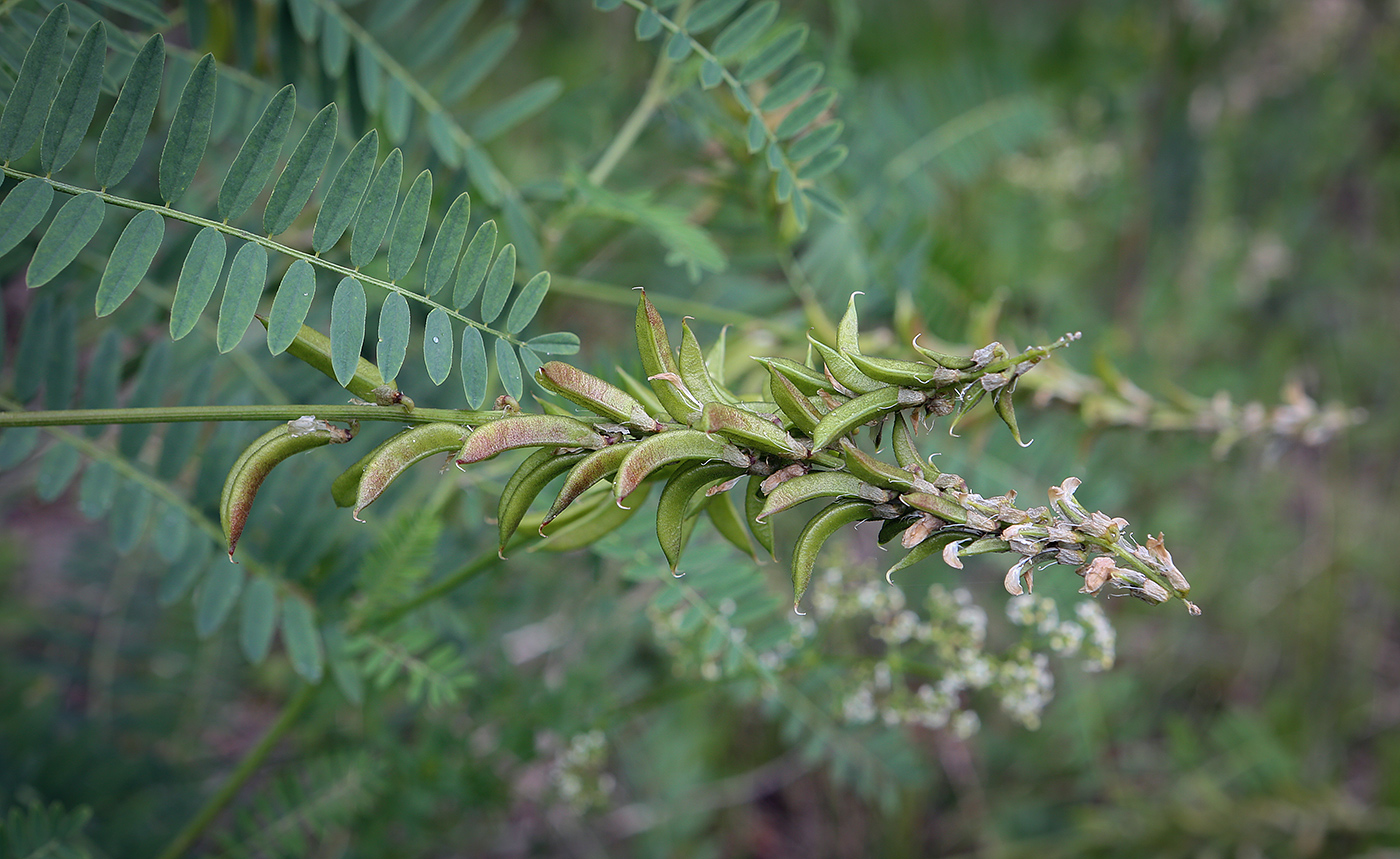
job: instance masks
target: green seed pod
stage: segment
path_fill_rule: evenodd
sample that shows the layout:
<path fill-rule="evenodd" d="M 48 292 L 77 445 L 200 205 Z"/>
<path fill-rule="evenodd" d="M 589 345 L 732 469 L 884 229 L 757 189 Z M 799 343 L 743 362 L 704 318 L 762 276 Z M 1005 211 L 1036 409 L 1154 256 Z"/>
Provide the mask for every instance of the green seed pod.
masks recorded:
<path fill-rule="evenodd" d="M 531 547 L 528 551 L 569 551 L 586 548 L 630 519 L 642 505 L 650 491 L 650 485 L 642 487 L 635 506 L 628 508 L 608 502 L 605 492 L 598 503 L 588 508 L 579 517 L 568 517 L 562 516 L 555 520 L 554 527 L 544 540 Z"/>
<path fill-rule="evenodd" d="M 394 479 L 410 466 L 430 456 L 455 451 L 460 447 L 469 430 L 461 425 L 448 423 L 434 423 L 415 426 L 396 435 L 380 445 L 364 468 L 358 487 L 352 517 L 361 522 L 360 512 L 376 500 Z"/>
<path fill-rule="evenodd" d="M 835 387 L 825 375 L 802 364 L 785 358 L 761 357 L 753 358 L 774 374 L 780 374 L 793 384 L 799 391 L 808 396 L 816 396 L 819 392 L 836 393 Z"/>
<path fill-rule="evenodd" d="M 867 483 L 886 489 L 902 492 L 922 491 L 926 492 L 934 490 L 934 486 L 912 472 L 884 462 L 860 450 L 848 439 L 842 438 L 840 442 L 846 470 Z"/>
<path fill-rule="evenodd" d="M 770 379 L 769 389 L 779 409 L 799 429 L 810 436 L 822 417 L 822 413 L 812 401 L 785 375 L 769 367 Z"/>
<path fill-rule="evenodd" d="M 640 295 L 635 322 L 636 340 L 642 364 L 658 400 L 676 421 L 687 424 L 692 423 L 692 415 L 699 410 L 701 405 L 692 392 L 687 389 L 679 374 L 677 365 L 660 315 L 646 297 L 645 289 L 639 289 Z"/>
<path fill-rule="evenodd" d="M 867 423 L 883 420 L 885 416 L 892 412 L 921 405 L 925 400 L 925 394 L 905 388 L 883 387 L 869 393 L 861 395 L 834 408 L 823 417 L 813 432 L 813 447 L 819 450 L 830 446 L 838 439 Z"/>
<path fill-rule="evenodd" d="M 757 556 L 735 504 L 730 493 L 724 492 L 711 496 L 705 509 L 717 531 L 734 546 L 755 560 Z"/>
<path fill-rule="evenodd" d="M 552 361 L 543 365 L 535 374 L 536 381 L 543 387 L 600 416 L 644 432 L 660 432 L 664 427 L 649 415 L 643 405 L 624 391 L 601 379 L 563 362 Z"/>
<path fill-rule="evenodd" d="M 949 545 L 958 542 L 970 542 L 976 538 L 976 532 L 960 526 L 945 526 L 928 537 L 913 548 L 898 562 L 887 570 L 886 577 L 892 584 L 892 575 L 897 572 L 931 557 L 942 554 Z"/>
<path fill-rule="evenodd" d="M 756 517 L 760 522 L 774 514 L 808 501 L 825 497 L 840 497 L 859 498 L 874 504 L 885 503 L 891 496 L 889 492 L 866 483 L 854 475 L 841 472 L 813 472 L 793 477 L 776 486 L 769 494 L 762 509 Z"/>
<path fill-rule="evenodd" d="M 792 566 L 792 578 L 794 593 L 794 611 L 808 587 L 818 552 L 827 539 L 845 525 L 873 518 L 872 505 L 862 501 L 837 501 L 827 506 L 810 520 L 798 537 L 794 552 Z"/>
<path fill-rule="evenodd" d="M 361 357 L 358 362 L 354 376 L 344 387 L 354 396 L 381 406 L 400 405 L 406 411 L 413 411 L 414 401 L 400 392 L 392 380 L 386 383 L 375 364 Z M 337 378 L 332 365 L 329 337 L 304 324 L 286 351 L 333 379 Z M 269 323 L 268 318 L 259 314 L 257 318 L 266 329 Z"/>
<path fill-rule="evenodd" d="M 858 316 L 856 308 L 856 296 L 865 294 L 857 290 L 849 296 L 847 309 L 838 324 L 837 335 L 837 350 L 846 355 L 859 354 L 858 327 Z"/>
<path fill-rule="evenodd" d="M 671 570 L 674 574 L 690 531 L 686 524 L 698 511 L 693 502 L 697 496 L 704 498 L 703 494 L 707 489 L 744 473 L 743 470 L 726 463 L 700 462 L 680 467 L 667 481 L 659 497 L 656 518 L 658 540 L 671 566 Z"/>
<path fill-rule="evenodd" d="M 332 483 L 332 497 L 337 507 L 351 508 L 355 505 L 358 495 L 359 484 L 365 468 L 373 459 L 378 452 L 378 447 L 368 453 L 338 476 Z"/>
<path fill-rule="evenodd" d="M 578 461 L 569 472 L 559 494 L 540 525 L 541 531 L 590 487 L 615 474 L 623 461 L 635 448 L 639 442 L 625 442 L 611 445 L 590 453 Z"/>
<path fill-rule="evenodd" d="M 658 421 L 666 421 L 671 419 L 650 385 L 632 376 L 619 366 L 615 365 L 614 371 L 624 391 L 642 403 L 648 414 Z"/>
<path fill-rule="evenodd" d="M 686 320 L 682 319 L 682 336 L 678 359 L 678 373 L 685 385 L 702 404 L 713 402 L 736 404 L 739 400 L 712 377 L 704 355 L 694 334 L 688 325 Z"/>
<path fill-rule="evenodd" d="M 624 460 L 614 479 L 614 497 L 619 505 L 652 473 L 668 465 L 691 460 L 720 460 L 740 469 L 746 469 L 753 463 L 750 455 L 736 447 L 697 430 L 672 430 L 649 437 L 641 441 Z"/>
<path fill-rule="evenodd" d="M 969 357 L 959 356 L 943 353 L 928 349 L 919 345 L 917 334 L 911 344 L 914 349 L 934 363 L 945 368 L 956 370 L 966 370 L 976 366 L 976 361 Z"/>
<path fill-rule="evenodd" d="M 808 340 L 821 356 L 829 373 L 833 379 L 848 391 L 858 395 L 876 390 L 886 385 L 861 373 L 847 357 L 838 351 L 814 339 L 809 333 Z"/>
<path fill-rule="evenodd" d="M 224 485 L 220 501 L 221 522 L 228 545 L 228 554 L 231 561 L 259 488 L 274 466 L 296 453 L 333 443 L 343 443 L 350 439 L 354 433 L 308 416 L 279 425 L 258 438 L 244 450 L 231 469 Z"/>
<path fill-rule="evenodd" d="M 570 469 L 589 454 L 584 452 L 569 454 L 558 454 L 554 448 L 543 448 L 528 456 L 512 475 L 503 489 L 498 504 L 499 554 L 504 557 L 503 552 L 525 516 L 534 500 L 552 480 Z"/>
<path fill-rule="evenodd" d="M 855 367 L 870 378 L 889 384 L 924 389 L 946 386 L 964 380 L 962 373 L 930 364 L 872 357 L 859 354 L 852 354 L 847 356 Z"/>
<path fill-rule="evenodd" d="M 555 447 L 595 449 L 605 447 L 606 439 L 595 431 L 592 426 L 570 417 L 550 415 L 521 415 L 502 418 L 480 426 L 467 437 L 456 460 L 458 466 L 488 459 L 506 450 L 524 447 Z"/>
<path fill-rule="evenodd" d="M 957 502 L 938 492 L 912 492 L 900 495 L 899 500 L 906 505 L 913 508 L 933 515 L 953 523 L 962 524 L 968 522 L 968 513 Z"/>
<path fill-rule="evenodd" d="M 1010 384 L 997 390 L 993 395 L 994 410 L 1008 427 L 1016 443 L 1023 448 L 1028 446 L 1033 442 L 1027 441 L 1022 441 L 1012 401 L 1012 389 L 1014 385 L 1014 381 Z"/>
<path fill-rule="evenodd" d="M 914 443 L 912 430 L 904 414 L 900 413 L 895 416 L 892 438 L 892 446 L 896 461 L 901 468 L 922 477 L 928 470 L 935 477 L 941 472 L 929 461 L 925 461 Z"/>
<path fill-rule="evenodd" d="M 698 428 L 707 433 L 717 433 L 738 444 L 789 458 L 806 459 L 810 453 L 807 447 L 780 429 L 771 422 L 741 408 L 718 402 L 712 402 L 705 405 Z"/>

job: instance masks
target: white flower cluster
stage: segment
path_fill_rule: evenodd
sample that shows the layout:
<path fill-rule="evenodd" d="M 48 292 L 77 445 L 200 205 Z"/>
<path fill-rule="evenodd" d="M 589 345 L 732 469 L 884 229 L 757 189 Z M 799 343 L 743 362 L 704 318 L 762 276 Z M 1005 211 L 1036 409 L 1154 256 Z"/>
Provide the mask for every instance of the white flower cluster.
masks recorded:
<path fill-rule="evenodd" d="M 550 768 L 550 779 L 562 800 L 580 813 L 605 805 L 616 786 L 615 778 L 604 770 L 606 762 L 606 746 L 604 733 L 594 730 L 573 736 L 567 748 L 560 753 Z"/>
<path fill-rule="evenodd" d="M 1023 647 L 1015 657 L 1001 664 L 994 690 L 999 694 L 1002 709 L 1026 727 L 1033 730 L 1039 727 L 1041 713 L 1053 696 L 1054 678 L 1049 669 L 1049 656 L 1042 652 L 1033 652 Z"/>

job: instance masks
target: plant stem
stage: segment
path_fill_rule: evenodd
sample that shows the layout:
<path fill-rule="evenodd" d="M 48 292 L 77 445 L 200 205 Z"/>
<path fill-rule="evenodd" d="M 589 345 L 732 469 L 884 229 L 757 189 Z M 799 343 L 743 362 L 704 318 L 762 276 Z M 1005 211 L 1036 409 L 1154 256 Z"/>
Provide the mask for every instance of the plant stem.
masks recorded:
<path fill-rule="evenodd" d="M 363 628 L 374 629 L 388 626 L 415 609 L 432 601 L 464 584 L 502 561 L 502 557 L 496 552 L 488 550 L 459 569 L 436 583 L 401 603 L 367 619 L 362 625 Z"/>
<path fill-rule="evenodd" d="M 199 406 L 0 412 L 0 427 L 65 426 L 108 424 L 244 421 L 280 421 L 293 420 L 306 415 L 313 415 L 322 420 L 345 421 L 387 421 L 399 423 L 420 423 L 443 422 L 476 425 L 499 419 L 504 412 L 421 408 L 406 412 L 399 408 L 372 405 L 293 404 L 287 405 Z"/>
<path fill-rule="evenodd" d="M 290 728 L 315 696 L 320 687 L 308 684 L 303 686 L 286 705 L 277 719 L 255 745 L 248 750 L 224 783 L 205 803 L 193 818 L 169 843 L 157 859 L 175 859 L 185 853 L 262 764 L 275 745 Z"/>
<path fill-rule="evenodd" d="M 613 170 L 634 143 L 655 112 L 668 98 L 665 92 L 666 82 L 673 65 L 663 50 L 659 56 L 642 97 L 588 175 L 587 180 L 595 186 L 603 185 Z"/>

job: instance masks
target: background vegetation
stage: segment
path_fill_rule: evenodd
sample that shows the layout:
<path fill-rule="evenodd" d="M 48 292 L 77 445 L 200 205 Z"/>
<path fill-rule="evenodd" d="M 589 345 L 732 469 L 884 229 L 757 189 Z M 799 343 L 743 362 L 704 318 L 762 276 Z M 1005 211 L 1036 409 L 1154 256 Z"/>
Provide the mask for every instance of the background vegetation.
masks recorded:
<path fill-rule="evenodd" d="M 669 578 L 643 516 L 586 551 L 557 557 L 518 551 L 384 632 L 330 654 L 326 680 L 313 687 L 280 642 L 261 660 L 233 603 L 216 613 L 209 539 L 196 563 L 171 547 L 176 507 L 120 485 L 115 503 L 66 467 L 73 438 L 92 442 L 208 515 L 229 462 L 263 424 L 134 434 L 0 434 L 5 561 L 0 566 L 0 809 L 9 808 L 8 836 L 46 816 L 87 825 L 54 843 L 113 857 L 158 854 L 293 700 L 304 706 L 267 761 L 197 843 L 207 855 L 592 855 L 1385 856 L 1400 848 L 1400 626 L 1397 622 L 1397 230 L 1400 226 L 1400 25 L 1394 5 L 1330 0 L 1146 3 L 784 3 L 780 20 L 812 27 L 798 62 L 822 61 L 851 156 L 816 186 L 846 209 L 844 221 L 815 210 L 804 232 L 745 142 L 745 113 L 725 88 L 703 90 L 695 56 L 654 77 L 665 39 L 637 42 L 632 8 L 603 13 L 581 2 L 346 4 L 350 19 L 370 23 L 390 4 L 410 11 L 365 29 L 381 49 L 386 95 L 368 104 L 317 27 L 302 40 L 292 8 L 272 3 L 186 4 L 158 16 L 134 0 L 93 7 L 137 45 L 159 28 L 174 58 L 151 140 L 122 192 L 153 188 L 165 125 L 187 71 L 206 49 L 255 106 L 214 139 L 190 197 L 210 200 L 264 98 L 293 81 L 307 116 L 332 99 L 341 104 L 341 151 L 372 126 L 405 152 L 405 179 L 432 167 L 434 226 L 459 189 L 521 249 L 521 269 L 555 276 L 535 331 L 577 331 L 582 368 L 637 371 L 630 345 L 633 283 L 644 283 L 669 320 L 690 313 L 706 345 L 725 323 L 734 374 L 749 354 L 800 354 L 805 330 L 825 327 L 857 289 L 870 351 L 898 357 L 915 329 L 955 344 L 1046 342 L 1067 329 L 1086 336 L 1039 368 L 1038 408 L 1022 406 L 1023 452 L 990 420 L 926 443 L 985 495 L 1015 488 L 1029 500 L 1073 473 L 1083 502 L 1167 535 L 1204 615 L 1099 598 L 1118 633 L 1114 669 L 1083 674 L 1079 658 L 1053 657 L 1054 696 L 1031 731 L 988 694 L 967 692 L 943 727 L 850 718 L 851 685 L 893 660 L 912 676 L 961 630 L 955 602 L 923 601 L 929 585 L 965 589 L 987 615 L 989 643 L 1010 653 L 1024 634 L 1004 613 L 1003 564 L 919 565 L 896 580 L 937 634 L 900 650 L 870 635 L 889 596 L 869 533 L 827 547 L 815 587 L 841 604 L 812 627 L 789 618 L 782 565 L 755 565 L 700 528 L 682 580 Z M 1 259 L 8 407 L 61 407 L 65 361 L 85 371 L 109 331 L 119 333 L 123 393 L 171 403 L 343 402 L 343 392 L 293 359 L 267 356 L 260 331 L 220 358 L 212 320 L 172 345 L 165 320 L 189 235 L 174 231 L 139 293 L 108 320 L 88 312 L 119 226 L 114 216 L 63 277 L 36 291 L 23 283 L 42 228 Z M 495 548 L 489 517 L 509 463 L 442 478 L 425 465 L 357 527 L 328 501 L 327 482 L 366 449 L 355 445 L 284 466 L 269 482 L 241 547 L 287 605 L 302 600 L 331 625 L 396 604 Z M 426 96 L 487 143 L 482 150 L 521 199 L 514 217 L 435 142 Z M 0 3 L 0 65 L 7 91 L 48 3 Z M 454 75 L 495 33 L 513 36 L 475 90 L 447 101 Z M 424 405 L 460 407 L 455 382 L 435 390 L 413 345 L 399 383 Z M 505 99 L 531 85 L 538 105 L 493 139 L 480 125 Z M 653 79 L 655 111 L 606 172 L 598 167 Z M 1057 568 L 1037 582 L 1068 614 L 1079 581 Z M 33 344 L 36 311 L 61 320 L 45 350 Z M 1346 407 L 1313 414 L 1287 385 Z M 153 353 L 182 370 L 144 384 Z M 91 164 L 100 125 L 95 123 L 74 163 Z"/>

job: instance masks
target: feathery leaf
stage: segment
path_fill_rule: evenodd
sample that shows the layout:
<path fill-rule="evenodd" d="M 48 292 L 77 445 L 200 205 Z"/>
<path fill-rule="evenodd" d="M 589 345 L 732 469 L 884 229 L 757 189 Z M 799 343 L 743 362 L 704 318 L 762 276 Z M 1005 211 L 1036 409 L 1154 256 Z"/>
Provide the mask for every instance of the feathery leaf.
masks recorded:
<path fill-rule="evenodd" d="M 471 215 L 470 195 L 464 191 L 453 202 L 443 219 L 430 251 L 426 268 L 424 292 L 429 296 L 437 295 L 447 283 L 456 268 Z"/>
<path fill-rule="evenodd" d="M 494 252 L 498 229 L 494 220 L 489 220 L 479 226 L 462 258 L 453 295 L 452 305 L 458 309 L 465 307 L 475 296 L 488 270 Z"/>
<path fill-rule="evenodd" d="M 524 286 L 513 304 L 506 323 L 506 330 L 514 335 L 524 329 L 534 317 L 550 285 L 550 276 L 548 272 L 539 272 Z"/>
<path fill-rule="evenodd" d="M 267 344 L 272 355 L 280 354 L 290 346 L 299 332 L 313 301 L 316 285 L 314 267 L 305 260 L 295 260 L 281 279 L 268 319 Z"/>
<path fill-rule="evenodd" d="M 338 127 L 338 108 L 333 101 L 324 107 L 311 121 L 276 182 L 264 212 L 263 227 L 267 235 L 275 236 L 288 229 L 303 209 L 320 179 L 330 155 Z"/>
<path fill-rule="evenodd" d="M 218 196 L 217 211 L 220 219 L 229 222 L 241 216 L 262 192 L 275 167 L 295 113 L 296 103 L 294 85 L 288 84 L 275 94 L 249 133 L 228 171 Z"/>
<path fill-rule="evenodd" d="M 157 211 L 145 210 L 140 212 L 128 222 L 111 253 L 97 289 L 95 310 L 98 317 L 107 316 L 124 303 L 145 276 L 163 240 L 166 220 Z"/>
<path fill-rule="evenodd" d="M 210 133 L 217 92 L 217 75 L 213 54 L 205 54 L 193 69 L 186 83 L 172 119 L 159 167 L 159 184 L 161 196 L 167 206 L 173 205 L 187 190 L 203 157 Z"/>
<path fill-rule="evenodd" d="M 774 72 L 798 53 L 805 41 L 808 34 L 808 26 L 799 24 L 791 27 L 772 40 L 750 59 L 741 66 L 736 76 L 741 83 L 748 84 L 759 80 Z"/>
<path fill-rule="evenodd" d="M 254 576 L 243 594 L 241 609 L 239 640 L 242 652 L 253 665 L 261 664 L 268 654 L 278 619 L 278 597 L 274 583 L 265 576 Z"/>
<path fill-rule="evenodd" d="M 575 354 L 579 351 L 580 343 L 578 336 L 570 332 L 554 332 L 537 336 L 525 342 L 530 349 L 548 355 L 568 355 Z"/>
<path fill-rule="evenodd" d="M 289 597 L 283 603 L 281 628 L 283 640 L 293 667 L 297 674 L 312 683 L 319 682 L 325 668 L 320 636 L 316 627 L 313 608 L 299 597 Z"/>
<path fill-rule="evenodd" d="M 463 328 L 462 343 L 461 365 L 463 389 L 470 408 L 477 409 L 484 403 L 486 397 L 488 368 L 483 339 L 478 329 L 470 325 Z"/>
<path fill-rule="evenodd" d="M 163 35 L 157 33 L 148 39 L 133 63 L 99 140 L 94 160 L 96 183 L 104 190 L 117 184 L 127 175 L 140 153 L 159 99 L 165 56 Z"/>
<path fill-rule="evenodd" d="M 388 275 L 391 282 L 400 281 L 410 270 L 420 251 L 425 230 L 432 193 L 432 175 L 426 168 L 416 177 L 404 199 L 390 242 L 388 257 Z"/>
<path fill-rule="evenodd" d="M 52 184 L 38 177 L 24 180 L 12 189 L 0 204 L 0 257 L 7 253 L 27 237 L 42 220 L 50 208 L 54 193 Z"/>
<path fill-rule="evenodd" d="M 514 244 L 507 243 L 501 250 L 487 275 L 481 301 L 481 320 L 489 325 L 497 318 L 503 309 L 513 287 L 516 267 L 516 254 Z"/>
<path fill-rule="evenodd" d="M 495 350 L 498 374 L 507 395 L 519 400 L 523 394 L 521 368 L 511 344 L 503 339 L 496 339 Z"/>
<path fill-rule="evenodd" d="M 490 141 L 538 113 L 558 98 L 563 90 L 563 83 L 557 78 L 545 78 L 529 85 L 479 114 L 472 126 L 473 135 L 481 142 Z"/>
<path fill-rule="evenodd" d="M 246 242 L 239 248 L 231 265 L 226 281 L 217 325 L 216 342 L 220 353 L 227 353 L 239 344 L 251 322 L 266 283 L 267 267 L 267 252 L 262 246 L 252 242 Z"/>
<path fill-rule="evenodd" d="M 59 4 L 49 14 L 37 31 L 26 53 L 19 72 L 0 117 L 0 163 L 8 163 L 25 155 L 40 135 L 59 85 L 58 79 L 69 22 L 67 4 Z"/>
<path fill-rule="evenodd" d="M 329 336 L 332 366 L 337 380 L 342 386 L 346 385 L 354 375 L 360 356 L 363 343 L 367 306 L 367 301 L 363 285 L 353 277 L 345 277 L 340 281 L 333 295 Z"/>
<path fill-rule="evenodd" d="M 170 312 L 170 335 L 175 340 L 181 339 L 193 330 L 209 301 L 221 275 L 226 256 L 226 238 L 216 227 L 206 227 L 198 233 L 182 266 Z"/>
<path fill-rule="evenodd" d="M 797 67 L 775 82 L 764 97 L 759 106 L 762 111 L 772 111 L 785 106 L 808 92 L 818 83 L 825 73 L 825 66 L 819 62 L 809 62 Z"/>
<path fill-rule="evenodd" d="M 411 329 L 411 318 L 408 304 L 403 295 L 392 291 L 386 298 L 382 306 L 379 319 L 376 357 L 378 368 L 384 380 L 391 381 L 396 378 L 404 362 Z"/>
<path fill-rule="evenodd" d="M 359 268 L 371 262 L 378 254 L 396 207 L 402 176 L 402 152 L 396 148 L 388 155 L 368 187 L 352 232 L 350 259 L 353 266 Z"/>
<path fill-rule="evenodd" d="M 451 321 L 445 310 L 439 307 L 431 311 L 426 320 L 423 347 L 423 354 L 426 370 L 434 385 L 441 385 L 451 371 L 454 343 Z"/>
<path fill-rule="evenodd" d="M 765 0 L 748 9 L 724 29 L 716 38 L 711 48 L 712 54 L 722 60 L 728 59 L 738 54 L 763 35 L 776 18 L 778 13 L 778 3 L 774 0 Z"/>
<path fill-rule="evenodd" d="M 40 150 L 41 168 L 48 175 L 62 169 L 77 151 L 90 126 L 101 90 L 101 82 L 105 64 L 106 44 L 105 25 L 99 21 L 89 28 L 78 48 L 58 90 L 44 127 Z"/>
<path fill-rule="evenodd" d="M 37 246 L 26 276 L 27 286 L 34 288 L 49 282 L 71 263 L 96 233 L 102 222 L 106 206 L 96 194 L 87 192 L 73 197 L 59 210 Z"/>
<path fill-rule="evenodd" d="M 322 201 L 313 232 L 312 247 L 317 254 L 325 253 L 339 241 L 355 216 L 372 176 L 378 148 L 377 131 L 372 129 L 359 140 L 338 169 Z"/>

